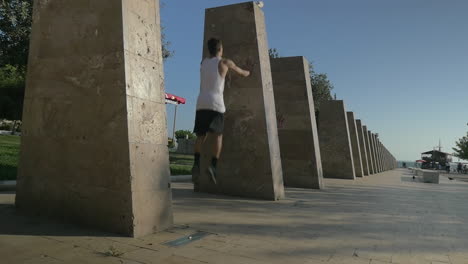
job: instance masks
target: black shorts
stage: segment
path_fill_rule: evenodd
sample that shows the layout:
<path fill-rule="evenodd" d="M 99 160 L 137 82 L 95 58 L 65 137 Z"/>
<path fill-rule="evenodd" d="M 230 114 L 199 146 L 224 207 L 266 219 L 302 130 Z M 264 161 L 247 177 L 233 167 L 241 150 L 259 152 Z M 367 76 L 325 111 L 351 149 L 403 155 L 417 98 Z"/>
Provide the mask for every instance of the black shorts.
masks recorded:
<path fill-rule="evenodd" d="M 222 134 L 224 127 L 224 114 L 222 113 L 211 110 L 197 110 L 196 113 L 194 133 L 198 135 L 204 135 L 208 132 Z"/>

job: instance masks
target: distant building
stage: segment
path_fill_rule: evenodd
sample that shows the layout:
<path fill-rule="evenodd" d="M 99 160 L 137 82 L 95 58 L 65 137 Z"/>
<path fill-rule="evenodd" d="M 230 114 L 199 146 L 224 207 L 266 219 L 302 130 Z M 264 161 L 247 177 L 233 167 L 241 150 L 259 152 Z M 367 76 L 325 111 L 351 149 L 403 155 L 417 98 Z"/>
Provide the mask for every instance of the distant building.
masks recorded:
<path fill-rule="evenodd" d="M 443 166 L 445 166 L 447 162 L 452 162 L 452 155 L 438 150 L 432 150 L 425 152 L 421 153 L 421 159 L 425 161 L 425 166 L 428 167 L 434 162 L 436 164 L 440 164 Z"/>

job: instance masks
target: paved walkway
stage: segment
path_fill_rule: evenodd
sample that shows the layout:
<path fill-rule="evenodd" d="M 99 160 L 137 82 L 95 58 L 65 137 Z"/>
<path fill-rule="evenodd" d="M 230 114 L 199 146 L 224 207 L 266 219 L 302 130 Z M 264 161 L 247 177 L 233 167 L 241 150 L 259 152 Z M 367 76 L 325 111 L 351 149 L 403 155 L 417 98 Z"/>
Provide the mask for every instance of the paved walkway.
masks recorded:
<path fill-rule="evenodd" d="M 140 239 L 124 238 L 108 234 L 43 220 L 16 215 L 13 205 L 14 194 L 0 193 L 0 263 L 105 263 L 199 263 L 246 264 L 287 263 L 371 264 L 396 263 L 407 264 L 416 263 L 439 264 L 443 263 L 468 264 L 468 182 L 451 181 L 443 177 L 438 185 L 413 182 L 407 170 L 396 170 L 352 181 L 326 179 L 326 190 L 286 189 L 287 199 L 277 202 L 263 201 L 193 193 L 189 183 L 175 183 L 173 187 L 175 227 L 168 231 Z M 202 239 L 177 248 L 165 246 L 164 242 L 192 234 L 198 230 L 202 230 L 211 233 Z"/>

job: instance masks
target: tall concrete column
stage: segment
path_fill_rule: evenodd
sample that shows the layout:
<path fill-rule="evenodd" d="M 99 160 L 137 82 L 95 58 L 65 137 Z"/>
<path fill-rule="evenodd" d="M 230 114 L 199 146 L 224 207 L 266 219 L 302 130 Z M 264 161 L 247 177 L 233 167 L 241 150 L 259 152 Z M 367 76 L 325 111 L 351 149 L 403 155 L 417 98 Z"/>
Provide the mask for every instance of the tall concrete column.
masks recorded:
<path fill-rule="evenodd" d="M 367 126 L 364 125 L 363 128 L 363 135 L 365 139 L 366 144 L 366 148 L 368 160 L 369 170 L 370 174 L 375 174 L 374 162 L 373 157 L 371 150 L 371 144 L 368 129 L 367 131 Z"/>
<path fill-rule="evenodd" d="M 350 134 L 352 151 L 356 177 L 363 177 L 364 175 L 362 160 L 362 157 L 360 147 L 360 143 L 356 124 L 353 112 L 347 112 L 348 125 Z"/>
<path fill-rule="evenodd" d="M 381 172 L 380 165 L 380 160 L 378 152 L 377 141 L 376 134 L 374 133 L 373 132 L 371 136 L 372 142 L 373 151 L 374 157 L 374 162 L 375 164 L 376 172 L 379 173 Z"/>
<path fill-rule="evenodd" d="M 384 145 L 383 144 L 381 145 L 382 149 L 382 165 L 383 171 L 386 171 L 387 170 L 386 165 L 386 153 Z"/>
<path fill-rule="evenodd" d="M 376 145 L 377 147 L 377 151 L 379 163 L 379 167 L 381 172 L 385 171 L 384 170 L 383 165 L 383 156 L 382 147 L 383 147 L 381 142 L 380 141 L 378 137 L 378 135 L 376 135 L 376 139 L 377 143 Z"/>
<path fill-rule="evenodd" d="M 357 119 L 356 122 L 356 128 L 358 132 L 358 135 L 361 153 L 362 162 L 363 168 L 363 172 L 365 176 L 371 175 L 370 174 L 368 158 L 366 142 L 364 134 L 364 131 L 361 120 Z"/>
<path fill-rule="evenodd" d="M 353 157 L 347 117 L 343 100 L 334 100 L 324 102 L 321 104 L 320 109 L 318 127 L 319 139 L 323 170 L 325 178 L 356 179 Z"/>
<path fill-rule="evenodd" d="M 386 162 L 387 170 L 391 170 L 392 169 L 391 166 L 391 154 L 387 148 L 385 149 L 386 151 Z"/>
<path fill-rule="evenodd" d="M 205 9 L 204 45 L 211 37 L 222 39 L 224 50 L 224 57 L 232 59 L 238 66 L 251 70 L 251 76 L 246 78 L 231 74 L 227 76 L 224 96 L 226 108 L 223 149 L 218 164 L 218 185 L 213 184 L 206 172 L 211 158 L 207 151 L 202 152 L 200 181 L 199 186 L 201 192 L 218 193 L 239 196 L 276 200 L 284 197 L 283 181 L 274 97 L 264 14 L 258 5 L 252 2 Z M 208 57 L 208 52 L 205 46 L 202 57 Z"/>
<path fill-rule="evenodd" d="M 98 1 L 51 0 L 47 1 L 35 1 L 23 119 L 23 130 L 16 200 L 16 206 L 23 211 L 58 217 L 68 221 L 95 227 L 100 229 L 137 237 L 165 229 L 172 225 L 171 193 L 167 142 L 163 68 L 161 49 L 159 14 L 159 2 L 155 0 L 137 2 L 102 0 Z"/>
<path fill-rule="evenodd" d="M 368 130 L 368 137 L 369 141 L 370 151 L 372 158 L 372 165 L 374 173 L 375 174 L 379 173 L 376 163 L 375 148 L 374 139 L 373 134 L 371 130 Z"/>
<path fill-rule="evenodd" d="M 388 157 L 386 148 L 385 147 L 384 145 L 383 147 L 383 154 L 384 166 L 384 170 L 387 171 L 388 169 L 388 160 L 387 156 Z"/>
<path fill-rule="evenodd" d="M 274 93 L 277 116 L 279 120 L 278 129 L 284 182 L 286 186 L 302 188 L 313 188 L 318 189 L 322 188 L 322 164 L 318 139 L 313 96 L 310 80 L 309 65 L 308 61 L 303 57 L 284 57 L 271 60 Z"/>
<path fill-rule="evenodd" d="M 387 158 L 386 156 L 387 160 L 387 170 L 391 170 L 392 169 L 391 166 L 391 155 L 389 151 L 387 150 L 389 149 L 386 149 L 387 153 Z"/>

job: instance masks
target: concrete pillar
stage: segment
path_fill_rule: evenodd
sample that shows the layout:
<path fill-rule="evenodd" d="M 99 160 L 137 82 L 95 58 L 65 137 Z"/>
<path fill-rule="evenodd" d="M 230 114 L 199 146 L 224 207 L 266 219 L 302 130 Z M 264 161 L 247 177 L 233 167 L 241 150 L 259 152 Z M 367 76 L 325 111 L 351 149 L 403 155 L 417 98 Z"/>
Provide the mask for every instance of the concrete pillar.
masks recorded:
<path fill-rule="evenodd" d="M 64 220 L 136 237 L 146 235 L 170 227 L 172 223 L 170 177 L 168 156 L 164 91 L 163 65 L 161 52 L 159 2 L 152 0 L 138 2 L 128 1 L 118 2 L 107 0 L 97 1 L 52 0 L 48 1 L 34 1 L 34 10 L 23 120 L 23 130 L 16 200 L 16 206 L 23 211 L 58 217 Z"/>
<path fill-rule="evenodd" d="M 284 197 L 284 191 L 273 87 L 265 25 L 264 14 L 260 7 L 253 2 L 237 4 L 206 9 L 205 16 L 204 43 L 214 37 L 223 40 L 224 56 L 233 60 L 241 67 L 251 69 L 251 76 L 245 78 L 230 73 L 226 80 L 224 97 L 226 107 L 223 149 L 218 164 L 218 185 L 213 184 L 206 172 L 211 158 L 206 151 L 202 154 L 199 190 L 203 192 L 216 193 L 263 199 L 276 200 Z M 204 48 L 203 57 L 208 57 L 208 50 Z"/>
<path fill-rule="evenodd" d="M 322 160 L 322 164 L 325 178 L 355 179 L 355 173 L 353 157 L 347 117 L 343 100 L 333 100 L 324 102 L 321 104 L 320 109 L 318 127 L 320 148 Z"/>
<path fill-rule="evenodd" d="M 386 154 L 385 153 L 386 162 L 387 170 L 391 170 L 390 161 L 390 153 L 387 148 L 385 148 Z"/>
<path fill-rule="evenodd" d="M 309 64 L 307 60 L 303 57 L 284 57 L 271 60 L 274 93 L 277 116 L 279 120 L 278 128 L 284 184 L 292 187 L 322 189 L 322 164 L 318 139 L 314 103 L 310 81 Z"/>
<path fill-rule="evenodd" d="M 368 158 L 366 142 L 364 135 L 364 132 L 361 120 L 357 119 L 356 122 L 356 128 L 358 132 L 358 135 L 361 153 L 362 162 L 363 168 L 363 172 L 365 176 L 371 175 L 370 174 Z"/>
<path fill-rule="evenodd" d="M 391 166 L 392 158 L 390 151 L 387 149 L 386 148 L 387 155 L 386 153 L 387 157 L 387 170 L 392 170 L 392 164 Z"/>
<path fill-rule="evenodd" d="M 382 163 L 383 171 L 386 171 L 387 170 L 386 165 L 386 152 L 385 147 L 382 143 Z"/>
<path fill-rule="evenodd" d="M 362 160 L 362 156 L 360 148 L 360 143 L 356 124 L 353 112 L 347 112 L 348 126 L 350 135 L 352 151 L 356 177 L 363 177 L 364 175 Z"/>
<path fill-rule="evenodd" d="M 384 169 L 386 172 L 389 168 L 388 167 L 388 153 L 385 147 L 386 146 L 383 146 L 383 150 L 384 164 Z"/>
<path fill-rule="evenodd" d="M 378 158 L 379 164 L 379 168 L 382 173 L 384 171 L 383 164 L 383 157 L 382 148 L 382 144 L 379 139 L 377 134 L 376 133 L 376 137 L 377 145 L 376 143 Z"/>
<path fill-rule="evenodd" d="M 368 129 L 368 136 L 370 148 L 370 152 L 372 157 L 372 165 L 374 173 L 375 174 L 379 173 L 378 169 L 376 165 L 375 147 L 373 134 L 370 129 L 369 131 Z"/>
<path fill-rule="evenodd" d="M 366 144 L 366 148 L 368 160 L 368 166 L 370 174 L 375 174 L 374 161 L 374 159 L 371 150 L 371 144 L 368 129 L 367 131 L 367 126 L 364 125 L 363 128 L 363 135 L 365 139 Z"/>
<path fill-rule="evenodd" d="M 374 157 L 374 161 L 377 174 L 381 172 L 380 167 L 380 162 L 378 152 L 377 142 L 376 135 L 375 133 L 372 133 L 371 137 L 372 141 L 373 151 Z"/>

